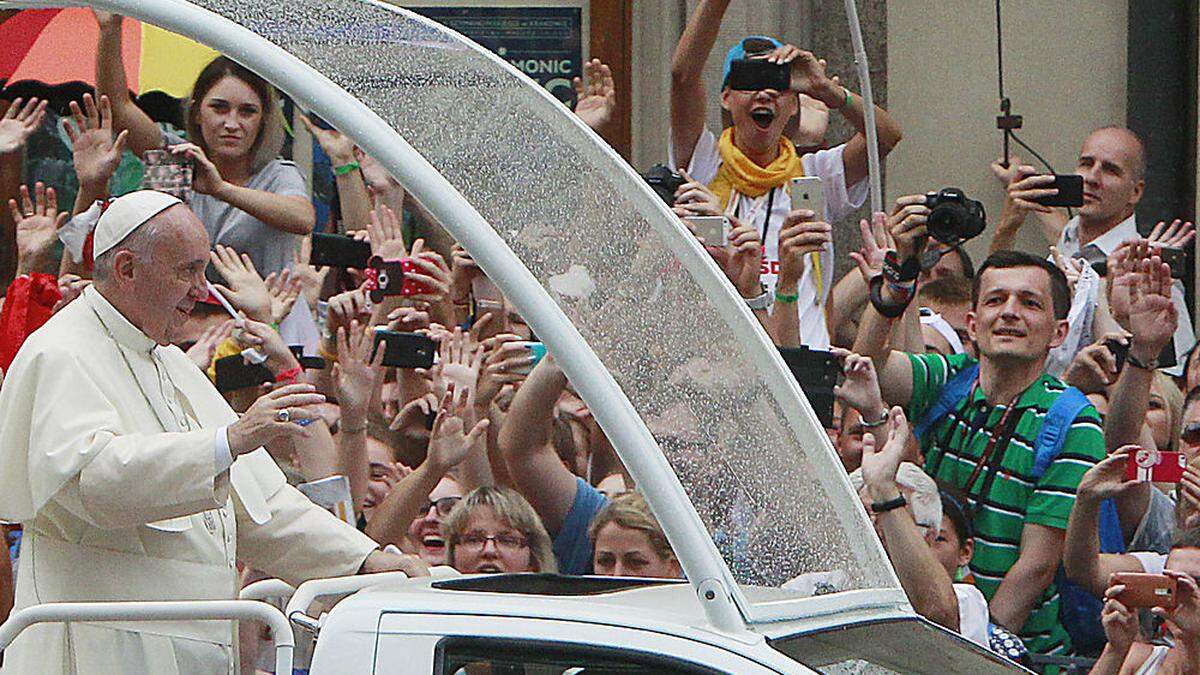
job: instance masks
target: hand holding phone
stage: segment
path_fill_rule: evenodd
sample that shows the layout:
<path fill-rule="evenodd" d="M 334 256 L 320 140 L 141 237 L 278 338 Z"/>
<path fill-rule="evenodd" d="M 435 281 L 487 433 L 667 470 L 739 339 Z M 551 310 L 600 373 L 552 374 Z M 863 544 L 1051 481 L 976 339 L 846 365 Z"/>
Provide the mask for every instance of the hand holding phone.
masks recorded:
<path fill-rule="evenodd" d="M 311 265 L 319 267 L 324 266 L 361 269 L 366 267 L 371 256 L 370 244 L 344 235 L 321 233 L 313 233 L 310 261 Z"/>
<path fill-rule="evenodd" d="M 436 343 L 426 335 L 415 333 L 405 333 L 376 328 L 374 338 L 374 349 L 371 357 L 373 361 L 378 350 L 383 343 L 385 351 L 382 364 L 389 367 L 404 368 L 432 368 L 434 361 L 434 355 L 438 349 Z"/>
<path fill-rule="evenodd" d="M 539 342 L 525 341 L 513 342 L 512 344 L 521 346 L 528 350 L 533 360 L 527 365 L 513 368 L 511 372 L 519 374 L 527 375 L 531 373 L 533 368 L 545 357 L 547 351 L 543 343 Z"/>
<path fill-rule="evenodd" d="M 1127 456 L 1125 480 L 1144 482 L 1171 483 L 1177 483 L 1181 482 L 1186 464 L 1186 459 L 1181 452 L 1160 451 L 1152 448 L 1140 448 Z"/>
<path fill-rule="evenodd" d="M 1057 189 L 1057 194 L 1036 198 L 1031 200 L 1041 205 L 1052 207 L 1081 207 L 1084 201 L 1083 192 L 1083 177 L 1077 174 L 1052 174 L 1054 182 L 1040 187 L 1044 189 Z"/>
<path fill-rule="evenodd" d="M 814 212 L 814 221 L 824 221 L 826 216 L 824 197 L 820 178 L 816 176 L 793 178 L 789 186 L 792 210 L 800 210 L 805 209 Z"/>
<path fill-rule="evenodd" d="M 708 246 L 725 247 L 729 242 L 731 227 L 730 220 L 724 216 L 688 216 L 683 218 L 702 245 Z"/>
<path fill-rule="evenodd" d="M 791 86 L 791 64 L 780 64 L 761 58 L 750 58 L 748 59 L 736 59 L 731 62 L 728 83 L 729 88 L 736 91 L 755 91 L 771 89 L 781 92 L 789 90 Z"/>
<path fill-rule="evenodd" d="M 1120 572 L 1112 574 L 1110 585 L 1122 585 L 1126 588 L 1113 598 L 1129 609 L 1158 607 L 1171 610 L 1176 606 L 1177 583 L 1175 579 L 1166 575 L 1139 573 Z"/>

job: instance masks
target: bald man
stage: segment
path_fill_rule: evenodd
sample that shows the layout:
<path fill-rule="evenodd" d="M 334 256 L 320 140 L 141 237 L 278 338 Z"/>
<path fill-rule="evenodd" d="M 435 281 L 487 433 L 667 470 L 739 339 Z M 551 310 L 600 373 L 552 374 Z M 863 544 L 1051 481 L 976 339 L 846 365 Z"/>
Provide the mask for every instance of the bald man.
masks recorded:
<path fill-rule="evenodd" d="M 297 420 L 316 416 L 310 407 L 324 399 L 308 385 L 288 385 L 261 397 L 239 419 L 200 370 L 172 342 L 196 302 L 207 295 L 204 272 L 210 254 L 204 225 L 181 201 L 163 193 L 142 190 L 115 200 L 98 221 L 94 236 L 95 284 L 28 338 L 14 360 L 0 394 L 0 518 L 24 524 L 16 593 L 17 609 L 44 602 L 74 601 L 235 599 L 238 560 L 295 584 L 311 578 L 397 569 L 420 574 L 427 568 L 415 558 L 380 552 L 375 542 L 316 506 L 291 487 L 262 445 L 275 438 L 305 434 Z M 4 654 L 4 673 L 235 673 L 237 668 L 236 637 L 232 622 L 189 622 L 45 624 L 28 629 Z"/>

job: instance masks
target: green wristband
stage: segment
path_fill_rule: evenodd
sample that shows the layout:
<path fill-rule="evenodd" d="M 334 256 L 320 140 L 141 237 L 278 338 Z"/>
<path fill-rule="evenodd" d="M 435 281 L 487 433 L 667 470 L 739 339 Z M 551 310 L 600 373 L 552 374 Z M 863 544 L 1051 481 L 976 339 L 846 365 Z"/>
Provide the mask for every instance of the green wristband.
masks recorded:
<path fill-rule="evenodd" d="M 339 166 L 333 168 L 333 171 L 336 176 L 343 176 L 349 173 L 360 169 L 360 164 L 357 162 L 349 162 L 349 163 Z"/>
<path fill-rule="evenodd" d="M 783 303 L 794 303 L 798 301 L 799 295 L 798 293 L 786 294 L 782 293 L 777 290 L 774 295 L 776 301 Z"/>
<path fill-rule="evenodd" d="M 836 110 L 844 110 L 849 103 L 851 95 L 850 91 L 847 87 L 843 86 L 844 97 L 841 105 L 836 108 Z"/>

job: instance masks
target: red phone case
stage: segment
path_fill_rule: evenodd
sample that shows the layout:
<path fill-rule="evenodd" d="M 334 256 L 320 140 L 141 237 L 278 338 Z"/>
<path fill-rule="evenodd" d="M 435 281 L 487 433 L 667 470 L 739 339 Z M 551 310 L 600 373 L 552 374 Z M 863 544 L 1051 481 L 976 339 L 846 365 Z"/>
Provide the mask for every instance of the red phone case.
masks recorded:
<path fill-rule="evenodd" d="M 422 283 L 411 278 L 409 275 L 413 273 L 423 273 L 422 269 L 418 267 L 412 258 L 403 258 L 400 262 L 405 275 L 401 287 L 401 296 L 411 296 L 421 294 L 432 293 L 435 291 Z"/>
<path fill-rule="evenodd" d="M 1186 464 L 1186 460 L 1180 452 L 1169 452 L 1146 449 L 1140 449 L 1128 456 L 1125 475 L 1126 480 L 1134 480 L 1145 482 L 1177 483 L 1181 481 Z"/>

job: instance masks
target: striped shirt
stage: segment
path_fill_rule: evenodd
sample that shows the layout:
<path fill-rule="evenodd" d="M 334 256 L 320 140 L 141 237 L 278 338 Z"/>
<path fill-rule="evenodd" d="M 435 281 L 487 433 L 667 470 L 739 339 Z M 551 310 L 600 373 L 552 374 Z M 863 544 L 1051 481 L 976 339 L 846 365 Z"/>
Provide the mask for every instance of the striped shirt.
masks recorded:
<path fill-rule="evenodd" d="M 927 432 L 921 442 L 926 472 L 941 482 L 964 490 L 994 433 L 1010 438 L 998 440 L 991 462 L 980 471 L 969 492 L 973 502 L 979 505 L 974 517 L 976 544 L 970 567 L 981 591 L 990 602 L 1007 572 L 1017 560 L 1024 524 L 1029 523 L 1065 530 L 1077 487 L 1084 473 L 1105 455 L 1101 419 L 1093 406 L 1086 406 L 1073 421 L 1061 452 L 1036 482 L 1031 475 L 1035 457 L 1033 444 L 1049 408 L 1067 386 L 1055 377 L 1044 374 L 1020 394 L 1003 430 L 998 428 L 1008 405 L 990 405 L 979 386 Z M 909 354 L 913 373 L 913 394 L 907 411 L 911 420 L 919 420 L 938 398 L 944 383 L 958 371 L 976 362 L 967 355 Z M 1059 604 L 1056 586 L 1052 583 L 1040 596 L 1019 634 L 1032 652 L 1043 654 L 1066 653 L 1070 648 L 1068 635 L 1058 619 Z"/>

